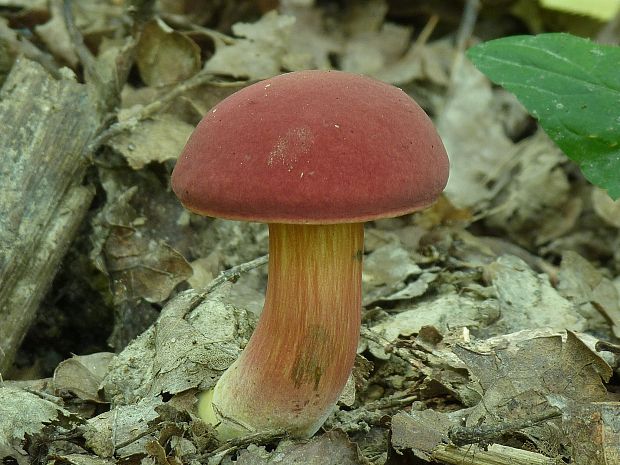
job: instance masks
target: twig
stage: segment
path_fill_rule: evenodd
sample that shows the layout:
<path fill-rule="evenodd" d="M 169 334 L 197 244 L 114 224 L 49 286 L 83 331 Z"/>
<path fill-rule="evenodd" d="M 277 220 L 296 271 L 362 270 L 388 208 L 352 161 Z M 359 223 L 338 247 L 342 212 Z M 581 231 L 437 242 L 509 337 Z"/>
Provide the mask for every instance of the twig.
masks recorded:
<path fill-rule="evenodd" d="M 456 51 L 454 60 L 452 64 L 450 75 L 450 81 L 453 83 L 455 79 L 454 77 L 460 70 L 464 57 L 464 51 L 467 46 L 467 44 L 472 36 L 477 19 L 478 13 L 480 6 L 480 0 L 466 0 L 460 24 L 455 39 L 455 45 Z"/>
<path fill-rule="evenodd" d="M 463 52 L 472 36 L 477 19 L 480 6 L 480 0 L 467 0 L 465 4 L 460 24 L 456 34 L 455 44 L 458 52 Z"/>
<path fill-rule="evenodd" d="M 200 458 L 200 463 L 204 463 L 208 459 L 218 456 L 222 457 L 234 453 L 239 449 L 247 446 L 251 444 L 263 445 L 271 443 L 276 440 L 285 438 L 288 435 L 283 431 L 276 431 L 255 433 L 245 436 L 229 440 L 221 446 L 213 451 L 203 454 Z"/>
<path fill-rule="evenodd" d="M 620 345 L 613 344 L 605 341 L 597 341 L 596 345 L 595 346 L 596 351 L 599 352 L 603 351 L 612 353 L 618 355 L 620 354 Z"/>
<path fill-rule="evenodd" d="M 133 28 L 132 33 L 127 39 L 127 41 L 119 53 L 115 60 L 116 66 L 116 78 L 114 92 L 119 101 L 122 88 L 126 82 L 135 59 L 135 51 L 141 37 L 145 24 L 153 15 L 152 11 L 155 0 L 129 0 L 126 4 L 125 11 L 132 21 Z M 115 103 L 114 107 L 118 106 Z"/>
<path fill-rule="evenodd" d="M 413 47 L 417 49 L 423 46 L 427 43 L 436 27 L 439 21 L 439 16 L 435 14 L 432 14 L 424 26 L 422 30 L 418 36 L 413 46 Z"/>
<path fill-rule="evenodd" d="M 160 16 L 165 22 L 184 29 L 202 33 L 210 37 L 214 42 L 226 45 L 231 45 L 237 42 L 235 38 L 213 29 L 201 26 L 194 23 L 184 16 L 176 14 L 164 13 Z"/>
<path fill-rule="evenodd" d="M 133 130 L 142 121 L 150 117 L 184 93 L 195 88 L 208 83 L 222 87 L 233 87 L 248 84 L 248 81 L 218 82 L 214 81 L 214 74 L 203 70 L 199 73 L 178 85 L 160 98 L 145 106 L 139 111 L 128 119 L 118 122 L 112 125 L 107 129 L 99 134 L 89 145 L 86 151 L 88 153 L 93 153 L 102 145 L 112 138 L 124 132 Z"/>
<path fill-rule="evenodd" d="M 553 411 L 540 414 L 527 419 L 520 420 L 513 422 L 505 422 L 496 424 L 466 427 L 457 426 L 450 428 L 448 435 L 453 444 L 457 446 L 462 446 L 482 442 L 488 442 L 501 436 L 507 432 L 516 431 L 531 427 L 551 419 L 561 417 L 562 413 L 558 411 Z"/>
<path fill-rule="evenodd" d="M 114 62 L 116 66 L 112 69 L 105 69 L 103 76 L 97 67 L 97 60 L 85 45 L 82 35 L 76 26 L 71 8 L 72 0 L 58 0 L 63 2 L 63 14 L 66 27 L 77 55 L 84 69 L 85 79 L 91 83 L 99 99 L 98 103 L 102 108 L 102 113 L 116 112 L 120 102 L 120 96 L 122 89 L 126 82 L 135 58 L 135 50 L 139 41 L 145 23 L 152 14 L 153 0 L 131 0 L 126 3 L 125 13 L 131 18 L 133 29 L 131 34 L 127 37 L 124 45 L 120 48 Z M 99 137 L 95 137 L 85 148 L 84 155 L 91 156 L 99 145 L 94 143 Z M 114 113 L 105 119 L 109 121 L 117 117 Z"/>
<path fill-rule="evenodd" d="M 405 393 L 382 398 L 376 400 L 368 403 L 363 407 L 367 410 L 386 410 L 405 405 L 409 405 L 420 398 L 418 395 L 413 395 L 409 392 L 405 392 Z"/>
<path fill-rule="evenodd" d="M 61 406 L 63 405 L 63 401 L 60 397 L 41 391 L 35 389 L 25 388 L 23 390 L 40 398 L 47 401 Z"/>
<path fill-rule="evenodd" d="M 374 331 L 364 326 L 362 326 L 360 330 L 360 335 L 364 338 L 379 345 L 387 354 L 392 354 L 408 364 L 413 365 L 413 360 L 409 357 L 409 353 L 408 351 L 395 346 L 392 342 L 388 340 L 381 335 Z"/>
<path fill-rule="evenodd" d="M 152 7 L 153 0 L 132 0 L 127 7 L 127 12 L 133 20 L 135 26 L 133 34 L 123 48 L 116 60 L 117 65 L 116 74 L 106 83 L 96 67 L 96 60 L 84 44 L 83 38 L 76 26 L 71 10 L 71 0 L 64 0 L 64 16 L 67 29 L 78 56 L 84 68 L 86 77 L 90 79 L 99 93 L 101 100 L 110 110 L 118 106 L 118 99 L 134 59 L 135 50 L 145 22 Z M 114 123 L 94 137 L 83 152 L 85 156 L 90 156 L 102 145 L 115 136 L 127 131 L 135 129 L 140 122 L 150 117 L 184 93 L 207 83 L 222 87 L 234 87 L 250 83 L 248 81 L 226 82 L 214 81 L 215 75 L 210 72 L 203 70 L 196 75 L 181 83 L 160 98 L 143 107 L 128 119 Z"/>
<path fill-rule="evenodd" d="M 196 293 L 187 311 L 188 313 L 192 311 L 202 304 L 209 294 L 227 281 L 234 282 L 243 274 L 253 269 L 268 263 L 269 255 L 264 255 L 248 262 L 237 265 L 227 270 L 223 271 L 214 279 L 201 291 Z"/>
<path fill-rule="evenodd" d="M 59 68 L 52 55 L 42 51 L 31 42 L 14 30 L 8 27 L 6 20 L 0 17 L 0 39 L 9 45 L 9 50 L 16 55 L 21 55 L 40 64 L 56 79 L 60 79 L 61 75 L 59 71 Z"/>
<path fill-rule="evenodd" d="M 72 11 L 72 0 L 63 0 L 63 15 L 65 24 L 76 53 L 84 69 L 86 78 L 92 81 L 96 88 L 101 91 L 105 86 L 102 78 L 96 68 L 96 59 L 84 43 L 83 37 L 76 25 Z"/>
<path fill-rule="evenodd" d="M 395 395 L 373 401 L 353 410 L 339 410 L 328 420 L 324 428 L 331 429 L 338 428 L 347 433 L 351 433 L 363 431 L 367 431 L 369 425 L 381 426 L 384 422 L 385 417 L 392 414 L 394 410 L 402 409 L 402 407 L 410 405 L 420 397 L 406 393 L 400 395 Z"/>
<path fill-rule="evenodd" d="M 245 263 L 233 267 L 220 273 L 219 276 L 212 280 L 201 293 L 202 296 L 205 296 L 224 283 L 228 281 L 234 282 L 243 274 L 251 270 L 268 263 L 269 255 L 267 254 Z"/>
<path fill-rule="evenodd" d="M 129 438 L 117 444 L 114 444 L 115 452 L 137 441 L 142 438 L 152 434 L 156 432 L 160 427 L 160 423 L 158 422 L 149 426 L 147 429 L 142 431 L 136 435 Z"/>

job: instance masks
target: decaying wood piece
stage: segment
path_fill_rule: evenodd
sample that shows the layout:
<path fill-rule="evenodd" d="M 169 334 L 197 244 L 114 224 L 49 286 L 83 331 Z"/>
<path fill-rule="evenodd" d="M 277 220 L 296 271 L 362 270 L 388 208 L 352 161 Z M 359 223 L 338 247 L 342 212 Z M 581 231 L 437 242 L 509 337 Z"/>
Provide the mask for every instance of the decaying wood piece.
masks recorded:
<path fill-rule="evenodd" d="M 446 464 L 455 465 L 467 464 L 470 465 L 559 465 L 564 462 L 560 458 L 550 458 L 538 453 L 495 444 L 486 447 L 482 447 L 477 445 L 471 445 L 463 447 L 458 447 L 446 444 L 440 444 L 432 454 L 432 458 Z"/>
<path fill-rule="evenodd" d="M 50 285 L 63 256 L 87 210 L 93 195 L 92 191 L 81 184 L 88 162 L 83 155 L 84 149 L 99 128 L 101 117 L 86 85 L 77 83 L 67 70 L 63 79 L 55 80 L 40 64 L 24 59 L 16 62 L 0 92 L 0 222 L 0 374 L 8 369 L 46 291 Z"/>

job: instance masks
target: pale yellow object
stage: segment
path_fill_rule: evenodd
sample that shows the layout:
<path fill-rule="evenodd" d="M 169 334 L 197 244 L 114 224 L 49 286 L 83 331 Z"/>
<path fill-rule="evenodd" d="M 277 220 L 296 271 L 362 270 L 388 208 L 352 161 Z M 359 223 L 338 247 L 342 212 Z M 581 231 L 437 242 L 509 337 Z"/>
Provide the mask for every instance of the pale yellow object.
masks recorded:
<path fill-rule="evenodd" d="M 213 408 L 212 404 L 213 394 L 213 389 L 210 389 L 199 394 L 198 399 L 198 414 L 206 423 L 216 426 L 219 422 Z"/>
<path fill-rule="evenodd" d="M 589 16 L 602 21 L 608 21 L 614 18 L 616 14 L 620 11 L 620 0 L 540 0 L 541 5 L 546 8 L 564 12 Z"/>

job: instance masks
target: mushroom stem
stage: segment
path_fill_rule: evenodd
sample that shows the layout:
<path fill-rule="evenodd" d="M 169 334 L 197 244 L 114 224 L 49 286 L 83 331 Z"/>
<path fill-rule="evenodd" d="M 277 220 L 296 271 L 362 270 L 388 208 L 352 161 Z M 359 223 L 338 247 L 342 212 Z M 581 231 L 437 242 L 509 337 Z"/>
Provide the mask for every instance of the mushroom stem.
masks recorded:
<path fill-rule="evenodd" d="M 212 407 L 219 422 L 218 431 L 221 438 L 229 438 L 257 431 L 284 430 L 296 437 L 308 437 L 315 433 L 331 412 L 346 383 L 354 362 L 359 335 L 361 299 L 361 276 L 364 228 L 362 223 L 328 225 L 270 224 L 270 254 L 268 283 L 264 308 L 257 326 L 248 344 L 236 362 L 223 374 L 213 391 Z"/>

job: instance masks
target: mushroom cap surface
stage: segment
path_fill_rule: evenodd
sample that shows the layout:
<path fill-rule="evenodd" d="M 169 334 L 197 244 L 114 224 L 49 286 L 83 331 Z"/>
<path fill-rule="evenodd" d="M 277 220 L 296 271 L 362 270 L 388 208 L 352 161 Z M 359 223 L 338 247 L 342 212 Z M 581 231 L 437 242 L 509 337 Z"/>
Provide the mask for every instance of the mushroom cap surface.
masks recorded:
<path fill-rule="evenodd" d="M 430 119 L 420 107 L 402 90 L 371 78 L 345 72 L 312 70 L 288 73 L 250 85 L 220 102 L 201 121 L 192 134 L 178 160 L 172 176 L 172 189 L 187 208 L 202 215 L 231 219 L 272 223 L 330 224 L 367 221 L 380 218 L 398 216 L 424 208 L 433 202 L 444 188 L 448 178 L 449 162 L 443 145 Z"/>

